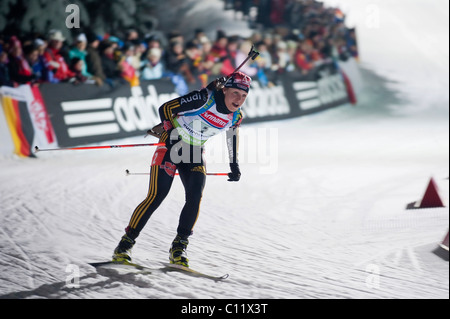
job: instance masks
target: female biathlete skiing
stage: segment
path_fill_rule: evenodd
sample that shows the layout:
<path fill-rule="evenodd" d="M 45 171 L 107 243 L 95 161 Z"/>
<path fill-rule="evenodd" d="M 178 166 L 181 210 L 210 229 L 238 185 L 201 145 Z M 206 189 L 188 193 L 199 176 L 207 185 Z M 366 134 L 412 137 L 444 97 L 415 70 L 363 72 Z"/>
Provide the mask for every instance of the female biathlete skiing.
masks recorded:
<path fill-rule="evenodd" d="M 209 138 L 226 130 L 231 172 L 228 175 L 230 181 L 239 181 L 241 175 L 238 163 L 238 129 L 243 118 L 241 108 L 247 97 L 250 88 L 251 78 L 241 72 L 235 72 L 229 76 L 227 80 L 216 80 L 200 91 L 194 91 L 165 103 L 159 109 L 161 124 L 152 129 L 152 134 L 160 137 L 160 142 L 165 144 L 156 149 L 151 164 L 149 190 L 146 198 L 135 208 L 124 234 L 114 252 L 112 258 L 114 262 L 131 262 L 131 250 L 135 243 L 137 238 L 149 219 L 168 194 L 177 169 L 185 190 L 186 196 L 185 204 L 181 212 L 176 236 L 172 243 L 169 253 L 169 259 L 170 263 L 189 267 L 186 251 L 189 237 L 192 233 L 199 214 L 201 200 L 206 178 L 206 170 L 203 158 L 203 150 L 204 144 Z"/>

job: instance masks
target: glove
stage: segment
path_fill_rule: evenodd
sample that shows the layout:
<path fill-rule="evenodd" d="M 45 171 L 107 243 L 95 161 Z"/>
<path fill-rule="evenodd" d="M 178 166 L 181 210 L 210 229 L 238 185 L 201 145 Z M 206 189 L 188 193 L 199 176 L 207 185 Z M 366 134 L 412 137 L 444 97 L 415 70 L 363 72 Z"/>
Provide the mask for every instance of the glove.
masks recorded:
<path fill-rule="evenodd" d="M 241 173 L 239 167 L 238 163 L 230 163 L 230 165 L 231 173 L 228 173 L 228 177 L 229 177 L 228 181 L 236 181 L 236 182 L 240 180 Z"/>
<path fill-rule="evenodd" d="M 161 136 L 164 131 L 163 123 L 161 123 L 155 126 L 151 129 L 147 131 L 147 134 L 158 138 L 161 138 Z"/>
<path fill-rule="evenodd" d="M 227 79 L 224 77 L 220 77 L 211 82 L 207 85 L 207 89 L 212 90 L 219 90 L 223 88 L 225 83 Z"/>

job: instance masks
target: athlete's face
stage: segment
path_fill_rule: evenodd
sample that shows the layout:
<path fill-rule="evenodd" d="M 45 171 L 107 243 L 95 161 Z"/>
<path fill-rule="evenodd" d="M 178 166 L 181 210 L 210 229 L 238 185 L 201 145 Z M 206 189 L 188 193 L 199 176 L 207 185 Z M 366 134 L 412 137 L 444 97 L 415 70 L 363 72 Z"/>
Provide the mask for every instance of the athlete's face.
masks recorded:
<path fill-rule="evenodd" d="M 238 89 L 234 88 L 224 88 L 223 90 L 225 98 L 224 100 L 228 110 L 231 112 L 235 112 L 236 111 L 242 106 L 245 101 L 248 93 L 243 90 Z"/>

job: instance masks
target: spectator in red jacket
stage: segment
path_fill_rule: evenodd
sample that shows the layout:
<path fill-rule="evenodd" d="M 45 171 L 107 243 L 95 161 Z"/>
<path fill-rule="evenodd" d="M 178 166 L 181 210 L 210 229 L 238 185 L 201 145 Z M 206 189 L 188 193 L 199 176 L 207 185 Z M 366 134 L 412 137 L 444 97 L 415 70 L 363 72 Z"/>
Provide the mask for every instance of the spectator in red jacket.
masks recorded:
<path fill-rule="evenodd" d="M 65 40 L 60 30 L 51 30 L 49 37 L 49 44 L 44 54 L 44 56 L 48 64 L 48 68 L 54 73 L 54 78 L 59 81 L 67 81 L 76 75 L 69 69 L 69 68 L 60 51 Z"/>
<path fill-rule="evenodd" d="M 296 66 L 300 69 L 303 74 L 307 74 L 310 69 L 314 68 L 315 65 L 314 62 L 320 59 L 318 52 L 314 50 L 313 45 L 311 40 L 307 39 L 307 40 L 302 41 L 297 50 L 295 54 L 295 60 Z"/>

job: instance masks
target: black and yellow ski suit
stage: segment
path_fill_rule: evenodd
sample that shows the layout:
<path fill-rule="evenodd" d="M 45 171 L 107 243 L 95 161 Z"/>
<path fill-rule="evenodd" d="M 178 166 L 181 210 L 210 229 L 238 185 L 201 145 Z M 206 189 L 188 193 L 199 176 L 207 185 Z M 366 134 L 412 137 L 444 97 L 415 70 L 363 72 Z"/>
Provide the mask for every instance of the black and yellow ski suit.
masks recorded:
<path fill-rule="evenodd" d="M 205 88 L 174 99 L 162 105 L 159 110 L 160 118 L 165 127 L 160 140 L 164 145 L 157 148 L 153 157 L 150 170 L 150 181 L 147 197 L 137 206 L 132 215 L 126 232 L 129 237 L 134 240 L 142 230 L 149 219 L 168 194 L 177 170 L 185 190 L 185 204 L 181 212 L 177 232 L 179 236 L 186 238 L 190 236 L 199 215 L 199 210 L 206 179 L 206 170 L 203 158 L 203 143 L 210 137 L 226 129 L 227 135 L 227 142 L 230 159 L 230 163 L 237 163 L 238 150 L 238 128 L 242 120 L 242 111 L 230 112 L 225 105 L 223 91 L 211 90 Z"/>

